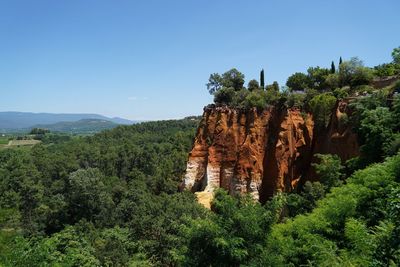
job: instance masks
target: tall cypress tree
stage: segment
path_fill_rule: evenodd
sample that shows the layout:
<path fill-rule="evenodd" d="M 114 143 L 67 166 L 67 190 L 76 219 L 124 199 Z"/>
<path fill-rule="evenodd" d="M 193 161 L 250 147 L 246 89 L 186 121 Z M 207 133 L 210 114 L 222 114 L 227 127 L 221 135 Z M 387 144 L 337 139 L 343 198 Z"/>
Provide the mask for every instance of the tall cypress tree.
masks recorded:
<path fill-rule="evenodd" d="M 342 63 L 342 57 L 340 57 L 339 63 L 339 67 Z"/>
<path fill-rule="evenodd" d="M 260 73 L 260 86 L 263 90 L 265 86 L 264 79 L 264 70 L 262 69 Z"/>
<path fill-rule="evenodd" d="M 335 66 L 334 61 L 332 61 L 331 66 L 331 72 L 332 74 L 336 72 L 336 70 Z"/>

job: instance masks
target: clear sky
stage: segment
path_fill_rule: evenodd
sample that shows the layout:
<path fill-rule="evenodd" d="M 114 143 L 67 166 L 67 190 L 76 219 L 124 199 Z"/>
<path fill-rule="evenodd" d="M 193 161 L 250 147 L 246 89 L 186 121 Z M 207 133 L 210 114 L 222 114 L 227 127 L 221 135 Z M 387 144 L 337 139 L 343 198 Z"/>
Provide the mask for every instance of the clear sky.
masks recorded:
<path fill-rule="evenodd" d="M 292 0 L 259 1 L 255 0 L 180 0 L 145 0 L 141 1 L 107 0 L 0 0 L 0 111 L 18 111 L 68 113 L 98 113 L 103 115 L 146 120 L 180 118 L 190 115 L 201 115 L 203 106 L 213 100 L 204 87 L 211 72 L 221 73 L 233 67 L 237 68 L 245 74 L 247 80 L 259 77 L 259 70 L 264 67 L 266 83 L 271 83 L 276 80 L 283 85 L 290 74 L 299 71 L 306 71 L 308 66 L 320 66 L 329 67 L 332 60 L 338 61 L 339 55 L 346 59 L 357 55 L 369 66 L 391 61 L 391 50 L 400 45 L 400 0 L 313 0 L 308 1 Z"/>

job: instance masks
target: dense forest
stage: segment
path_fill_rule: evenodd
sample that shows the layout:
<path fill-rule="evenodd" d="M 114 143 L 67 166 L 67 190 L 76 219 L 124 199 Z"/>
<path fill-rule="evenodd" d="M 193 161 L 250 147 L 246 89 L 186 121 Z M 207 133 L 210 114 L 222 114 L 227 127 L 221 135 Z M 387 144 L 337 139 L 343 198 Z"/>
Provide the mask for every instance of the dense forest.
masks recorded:
<path fill-rule="evenodd" d="M 337 98 L 367 92 L 351 101 L 352 115 L 343 119 L 343 123 L 351 123 L 360 138 L 361 156 L 344 163 L 336 155 L 318 155 L 319 160 L 315 167 L 320 182 L 307 182 L 294 192 L 277 194 L 263 205 L 254 201 L 249 195 L 231 196 L 221 189 L 216 192 L 210 211 L 197 203 L 195 195 L 189 192 L 179 192 L 178 188 L 185 170 L 187 157 L 199 122 L 198 118 L 168 121 L 149 122 L 107 130 L 92 136 L 71 138 L 53 136 L 30 148 L 0 149 L 0 266 L 396 266 L 400 265 L 400 157 L 400 97 L 394 93 L 399 90 L 400 83 L 377 89 L 370 85 L 374 77 L 399 75 L 396 54 L 393 62 L 369 70 L 357 63 L 355 69 L 373 73 L 369 81 L 357 78 L 358 72 L 350 72 L 350 83 L 336 84 L 334 89 L 313 88 L 318 84 L 307 82 L 304 87 L 278 91 L 279 85 L 271 85 L 269 90 L 243 88 L 243 83 L 236 89 L 225 84 L 229 79 L 218 80 L 214 92 L 218 104 L 224 91 L 228 93 L 222 102 L 240 108 L 261 107 L 268 104 L 293 106 L 305 102 L 298 108 L 309 109 L 325 116 L 325 112 Z M 329 75 L 344 75 L 332 66 Z M 305 89 L 304 95 L 294 92 Z M 233 102 L 243 96 L 244 101 Z"/>

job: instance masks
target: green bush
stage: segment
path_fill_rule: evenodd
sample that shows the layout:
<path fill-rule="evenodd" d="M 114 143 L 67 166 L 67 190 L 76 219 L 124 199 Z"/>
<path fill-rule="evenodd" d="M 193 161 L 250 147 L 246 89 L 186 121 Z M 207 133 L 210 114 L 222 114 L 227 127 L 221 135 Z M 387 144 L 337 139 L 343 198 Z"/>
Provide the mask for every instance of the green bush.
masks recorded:
<path fill-rule="evenodd" d="M 330 118 L 336 103 L 337 99 L 330 93 L 325 93 L 316 96 L 312 98 L 309 104 L 313 115 L 316 126 L 319 129 L 326 128 L 330 122 Z"/>
<path fill-rule="evenodd" d="M 374 67 L 374 75 L 380 77 L 384 77 L 396 75 L 400 73 L 400 65 L 398 64 L 392 63 L 388 63 L 386 64 L 382 64 Z"/>
<path fill-rule="evenodd" d="M 289 94 L 287 99 L 286 102 L 286 106 L 289 108 L 302 108 L 304 104 L 304 102 L 306 98 L 306 94 L 298 93 L 293 93 Z"/>
<path fill-rule="evenodd" d="M 214 102 L 218 104 L 227 104 L 227 105 L 231 104 L 235 95 L 235 90 L 232 88 L 222 88 L 214 93 Z"/>
<path fill-rule="evenodd" d="M 262 90 L 254 90 L 247 95 L 244 102 L 244 106 L 247 108 L 250 108 L 255 107 L 259 109 L 263 109 L 266 108 L 268 103 L 267 102 L 266 92 Z"/>
<path fill-rule="evenodd" d="M 343 99 L 349 96 L 348 89 L 345 87 L 341 88 L 337 88 L 333 90 L 333 95 L 338 99 Z"/>

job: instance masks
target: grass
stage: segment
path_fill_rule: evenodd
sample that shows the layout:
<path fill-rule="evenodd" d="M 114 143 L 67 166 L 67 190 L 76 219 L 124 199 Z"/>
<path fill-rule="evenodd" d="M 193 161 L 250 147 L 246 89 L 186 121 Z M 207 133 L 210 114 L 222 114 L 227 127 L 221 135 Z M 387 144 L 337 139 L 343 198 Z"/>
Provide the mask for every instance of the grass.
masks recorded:
<path fill-rule="evenodd" d="M 9 137 L 5 136 L 6 137 L 0 136 L 0 145 L 7 145 L 9 141 Z"/>

